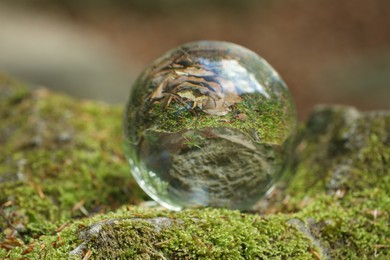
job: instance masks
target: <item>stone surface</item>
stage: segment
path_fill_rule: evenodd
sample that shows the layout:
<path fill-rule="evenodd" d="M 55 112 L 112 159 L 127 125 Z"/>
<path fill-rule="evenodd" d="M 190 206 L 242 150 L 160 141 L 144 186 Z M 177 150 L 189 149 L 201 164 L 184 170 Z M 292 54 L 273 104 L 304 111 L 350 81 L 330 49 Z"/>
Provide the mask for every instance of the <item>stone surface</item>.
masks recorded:
<path fill-rule="evenodd" d="M 128 171 L 128 167 L 121 151 L 121 109 L 91 102 L 77 100 L 42 90 L 30 93 L 19 83 L 0 76 L 0 258 L 54 259 L 67 258 L 81 259 L 98 258 L 170 259 L 229 258 L 237 259 L 262 258 L 318 259 L 323 258 L 387 258 L 390 253 L 390 235 L 388 206 L 390 202 L 390 112 L 359 112 L 349 107 L 334 106 L 317 108 L 310 119 L 301 127 L 296 143 L 296 148 L 289 172 L 269 196 L 249 212 L 243 212 L 220 209 L 195 209 L 176 212 L 138 206 L 146 197 L 135 184 Z"/>

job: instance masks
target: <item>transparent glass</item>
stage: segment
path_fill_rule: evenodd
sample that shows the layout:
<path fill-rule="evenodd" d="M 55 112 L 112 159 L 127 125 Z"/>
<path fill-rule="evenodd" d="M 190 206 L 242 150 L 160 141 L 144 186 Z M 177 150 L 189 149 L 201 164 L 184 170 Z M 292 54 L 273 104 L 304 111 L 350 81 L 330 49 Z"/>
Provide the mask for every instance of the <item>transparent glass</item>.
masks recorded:
<path fill-rule="evenodd" d="M 165 207 L 172 210 L 179 210 L 183 208 L 209 206 L 244 210 L 250 207 L 270 190 L 274 183 L 280 178 L 290 152 L 291 141 L 297 125 L 295 108 L 288 89 L 282 79 L 266 61 L 250 50 L 232 43 L 211 41 L 202 41 L 185 44 L 168 52 L 153 62 L 140 76 L 133 86 L 124 116 L 125 151 L 131 167 L 131 172 L 139 184 L 148 195 Z"/>

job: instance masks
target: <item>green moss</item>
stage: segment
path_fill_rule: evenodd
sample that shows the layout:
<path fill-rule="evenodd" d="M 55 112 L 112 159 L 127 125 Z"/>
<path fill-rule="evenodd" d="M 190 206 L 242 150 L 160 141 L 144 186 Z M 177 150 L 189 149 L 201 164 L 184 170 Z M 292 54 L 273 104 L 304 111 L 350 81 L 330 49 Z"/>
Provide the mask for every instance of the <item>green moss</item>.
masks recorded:
<path fill-rule="evenodd" d="M 389 258 L 389 238 L 390 234 L 388 205 L 390 205 L 390 116 L 388 112 L 378 113 L 359 113 L 354 109 L 342 107 L 320 108 L 300 131 L 294 156 L 294 175 L 287 176 L 288 188 L 283 191 L 277 190 L 267 198 L 268 206 L 263 210 L 269 214 L 260 216 L 256 210 L 251 214 L 222 209 L 195 209 L 178 212 L 122 205 L 137 204 L 146 197 L 135 184 L 129 173 L 127 164 L 121 152 L 121 109 L 85 101 L 80 101 L 45 91 L 29 92 L 19 84 L 0 76 L 0 188 L 0 258 L 59 259 L 77 259 L 89 254 L 94 258 L 122 258 L 223 259 L 283 258 L 288 259 L 315 259 L 319 257 L 342 258 Z M 81 246 L 80 255 L 68 255 L 72 251 Z M 167 218 L 165 224 L 156 224 L 156 219 Z M 189 137 L 188 142 L 200 142 Z"/>
<path fill-rule="evenodd" d="M 301 198 L 321 193 L 345 192 L 371 188 L 380 188 L 390 195 L 390 140 L 387 134 L 390 129 L 390 112 L 368 112 L 360 115 L 355 109 L 344 107 L 325 108 L 317 109 L 307 124 L 306 128 L 301 130 L 297 143 L 295 158 L 294 176 L 289 182 L 288 192 L 296 198 Z"/>
<path fill-rule="evenodd" d="M 173 259 L 219 259 L 223 258 L 236 259 L 271 258 L 276 257 L 309 259 L 313 258 L 312 250 L 316 250 L 309 239 L 307 238 L 293 226 L 286 224 L 286 216 L 276 216 L 272 218 L 264 218 L 256 215 L 244 214 L 237 211 L 218 209 L 187 210 L 182 212 L 176 212 L 149 210 L 143 210 L 139 208 L 123 208 L 115 213 L 100 215 L 90 219 L 77 221 L 56 234 L 51 236 L 42 236 L 28 255 L 29 258 L 50 257 L 68 257 L 69 252 L 74 249 L 83 242 L 85 242 L 82 253 L 92 252 L 93 256 L 99 258 L 131 259 L 160 258 L 164 256 Z M 149 221 L 158 218 L 167 218 L 173 220 L 168 225 L 160 225 L 161 230 Z M 84 240 L 77 237 L 77 230 L 90 233 L 84 235 Z M 11 256 L 20 257 L 20 250 L 12 250 Z M 86 226 L 91 223 L 100 223 L 98 228 L 90 228 Z"/>
<path fill-rule="evenodd" d="M 388 205 L 390 205 L 390 199 L 389 194 L 378 188 L 371 190 L 366 190 L 349 195 L 342 200 L 336 200 L 329 196 L 320 196 L 315 198 L 315 202 L 307 205 L 308 206 L 296 215 L 306 220 L 307 224 L 316 238 L 323 242 L 324 247 L 332 259 L 348 258 L 349 259 L 360 258 L 363 256 L 372 257 L 389 255 L 389 246 L 388 235 L 390 234 Z"/>
<path fill-rule="evenodd" d="M 296 212 L 296 216 L 306 221 L 308 226 L 319 240 L 324 241 L 324 246 L 329 256 L 336 259 L 345 258 L 360 258 L 364 256 L 383 256 L 388 255 L 390 246 L 388 238 L 390 234 L 390 229 L 388 225 L 389 215 L 388 208 L 390 204 L 390 139 L 388 135 L 390 128 L 390 112 L 373 112 L 359 113 L 353 108 L 333 106 L 335 107 L 319 107 L 312 116 L 306 125 L 301 129 L 295 154 L 295 175 L 287 177 L 288 187 L 278 198 L 273 211 Z M 284 204 L 279 202 L 285 200 Z"/>
<path fill-rule="evenodd" d="M 121 128 L 120 124 L 121 110 L 117 108 L 112 108 L 102 104 L 98 105 L 87 101 L 77 101 L 62 95 L 58 95 L 42 90 L 30 93 L 21 85 L 10 81 L 2 76 L 0 80 L 0 156 L 0 228 L 4 247 L 14 247 L 12 239 L 20 239 L 23 246 L 43 234 L 54 232 L 62 223 L 88 215 L 116 208 L 125 203 L 136 203 L 145 196 L 132 179 L 121 150 Z M 10 233 L 15 232 L 7 237 L 3 232 Z"/>
<path fill-rule="evenodd" d="M 313 255 L 309 254 L 312 246 L 309 240 L 301 235 L 295 228 L 287 225 L 285 216 L 275 216 L 272 218 L 263 218 L 257 215 L 243 214 L 237 211 L 209 209 L 194 211 L 184 211 L 178 214 L 180 219 L 184 219 L 185 223 L 185 229 L 179 225 L 162 233 L 168 243 L 162 246 L 163 251 L 170 256 L 174 251 L 174 256 L 179 259 L 188 258 L 222 259 L 226 258 L 235 259 L 247 259 L 279 257 L 296 258 L 296 257 L 309 258 Z"/>

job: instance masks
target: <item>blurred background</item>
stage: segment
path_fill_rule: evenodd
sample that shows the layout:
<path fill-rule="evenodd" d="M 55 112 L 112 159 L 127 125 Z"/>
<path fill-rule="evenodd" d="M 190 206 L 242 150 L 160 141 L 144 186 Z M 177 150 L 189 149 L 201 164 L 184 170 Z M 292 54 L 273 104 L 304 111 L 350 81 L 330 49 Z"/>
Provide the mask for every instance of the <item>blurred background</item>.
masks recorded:
<path fill-rule="evenodd" d="M 0 71 L 33 83 L 35 87 L 45 86 L 77 97 L 101 100 L 116 104 L 125 104 L 132 84 L 139 73 L 153 60 L 167 50 L 186 42 L 198 40 L 219 40 L 235 42 L 255 51 L 268 61 L 282 76 L 291 90 L 297 105 L 300 119 L 307 117 L 314 105 L 321 103 L 334 103 L 352 105 L 364 110 L 379 109 L 390 109 L 390 0 L 318 0 L 314 1 L 298 0 L 144 0 L 24 0 L 14 1 L 0 0 Z"/>

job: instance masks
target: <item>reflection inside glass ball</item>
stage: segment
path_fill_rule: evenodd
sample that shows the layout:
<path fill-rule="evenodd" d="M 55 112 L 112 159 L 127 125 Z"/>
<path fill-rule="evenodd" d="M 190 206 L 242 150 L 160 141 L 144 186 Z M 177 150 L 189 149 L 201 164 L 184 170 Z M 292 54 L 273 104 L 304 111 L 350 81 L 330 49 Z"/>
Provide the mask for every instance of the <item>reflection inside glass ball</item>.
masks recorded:
<path fill-rule="evenodd" d="M 179 210 L 183 208 L 204 206 L 223 207 L 234 209 L 247 209 L 267 193 L 275 182 L 280 178 L 291 146 L 291 140 L 296 128 L 296 119 L 295 108 L 287 87 L 279 76 L 267 62 L 252 51 L 238 45 L 225 42 L 201 41 L 183 45 L 165 54 L 153 62 L 140 76 L 133 87 L 125 112 L 124 119 L 125 151 L 131 167 L 132 174 L 146 193 L 162 205 L 173 210 Z"/>

